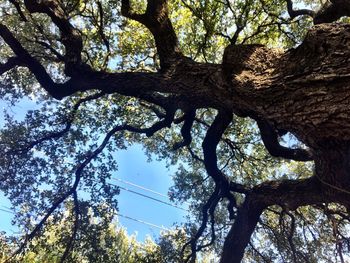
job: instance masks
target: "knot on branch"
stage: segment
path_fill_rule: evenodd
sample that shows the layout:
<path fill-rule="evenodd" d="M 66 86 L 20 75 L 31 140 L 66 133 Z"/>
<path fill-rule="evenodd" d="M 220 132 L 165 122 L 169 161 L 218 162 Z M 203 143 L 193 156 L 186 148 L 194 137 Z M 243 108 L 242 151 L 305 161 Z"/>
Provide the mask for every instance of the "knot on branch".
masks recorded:
<path fill-rule="evenodd" d="M 286 53 L 285 62 L 285 66 L 283 74 L 288 76 L 303 76 L 303 81 L 306 82 L 312 78 L 313 82 L 318 81 L 332 81 L 334 78 L 349 75 L 349 70 L 347 65 L 350 54 L 349 43 L 350 45 L 350 24 L 344 24 L 335 23 L 331 24 L 322 24 L 314 26 L 308 33 L 303 43 L 295 49 L 293 49 Z"/>
<path fill-rule="evenodd" d="M 258 74 L 262 74 L 268 70 L 274 67 L 277 58 L 280 56 L 281 52 L 278 50 L 273 50 L 266 47 L 262 45 L 256 44 L 250 45 L 229 45 L 225 50 L 223 58 L 223 71 L 227 78 L 231 79 L 233 75 L 246 74 L 251 74 L 255 75 Z"/>

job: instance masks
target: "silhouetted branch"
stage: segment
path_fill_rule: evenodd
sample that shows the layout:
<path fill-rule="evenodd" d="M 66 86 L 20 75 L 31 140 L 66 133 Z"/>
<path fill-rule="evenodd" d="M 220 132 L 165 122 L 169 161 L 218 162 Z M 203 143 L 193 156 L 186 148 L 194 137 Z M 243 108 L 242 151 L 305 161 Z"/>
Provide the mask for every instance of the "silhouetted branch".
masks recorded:
<path fill-rule="evenodd" d="M 165 114 L 164 119 L 158 122 L 157 122 L 150 127 L 144 130 L 147 137 L 149 137 L 153 135 L 156 132 L 166 127 L 170 127 L 174 119 L 175 113 L 175 109 L 168 109 Z"/>
<path fill-rule="evenodd" d="M 185 112 L 184 117 L 184 121 L 183 125 L 181 129 L 181 133 L 183 140 L 184 141 L 176 143 L 173 147 L 174 150 L 176 150 L 185 146 L 186 146 L 190 145 L 192 140 L 191 131 L 193 125 L 196 112 L 195 110 L 190 110 L 192 111 Z"/>
<path fill-rule="evenodd" d="M 22 21 L 26 22 L 28 21 L 21 8 L 19 2 L 18 2 L 15 0 L 9 0 L 9 2 L 11 2 L 15 7 L 17 11 L 17 12 L 21 18 L 22 20 Z"/>
<path fill-rule="evenodd" d="M 65 72 L 68 76 L 72 76 L 78 73 L 79 69 L 82 64 L 81 58 L 81 54 L 83 47 L 83 41 L 80 32 L 76 29 L 73 26 L 69 21 L 69 18 L 66 13 L 62 8 L 60 4 L 57 0 L 45 1 L 26 0 L 25 5 L 30 13 L 42 13 L 48 15 L 51 19 L 54 24 L 59 28 L 61 35 L 60 40 L 65 47 Z"/>
<path fill-rule="evenodd" d="M 164 71 L 168 69 L 176 59 L 182 58 L 182 54 L 179 47 L 177 37 L 171 22 L 168 15 L 168 9 L 166 0 L 148 0 L 146 10 L 144 14 L 140 14 L 134 13 L 131 9 L 130 0 L 122 0 L 122 4 L 121 11 L 122 15 L 126 17 L 134 20 L 139 22 L 148 28 L 152 34 L 155 40 L 158 53 L 162 70 Z"/>
<path fill-rule="evenodd" d="M 100 22 L 98 26 L 99 33 L 101 38 L 103 41 L 105 46 L 106 46 L 108 53 L 110 53 L 110 45 L 108 40 L 104 32 L 104 16 L 103 9 L 102 5 L 100 1 L 97 2 L 99 13 L 99 18 Z"/>
<path fill-rule="evenodd" d="M 182 255 L 189 244 L 191 248 L 191 254 L 186 258 L 185 262 L 189 262 L 189 260 L 194 260 L 196 256 L 196 252 L 198 252 L 201 248 L 196 246 L 199 239 L 203 234 L 206 228 L 209 219 L 209 215 L 208 212 L 211 211 L 212 216 L 218 203 L 220 199 L 220 190 L 218 186 L 216 186 L 214 191 L 209 198 L 202 208 L 202 217 L 201 224 L 194 237 L 185 244 L 182 249 Z M 215 239 L 215 234 L 214 237 Z"/>
<path fill-rule="evenodd" d="M 64 60 L 64 56 L 61 54 L 56 50 L 48 43 L 44 42 L 45 41 L 36 40 L 35 42 L 47 49 L 51 51 L 57 58 L 58 60 L 63 62 Z"/>
<path fill-rule="evenodd" d="M 187 246 L 191 244 L 191 253 L 186 260 L 187 263 L 191 259 L 194 261 L 197 251 L 213 243 L 215 239 L 214 226 L 215 221 L 214 212 L 217 205 L 221 198 L 228 198 L 229 204 L 228 208 L 229 208 L 230 217 L 234 217 L 233 209 L 236 205 L 235 197 L 229 192 L 235 188 L 233 184 L 230 190 L 230 184 L 227 178 L 219 169 L 217 165 L 217 158 L 216 149 L 218 144 L 222 138 L 222 136 L 232 120 L 232 113 L 221 109 L 216 116 L 213 122 L 208 129 L 202 145 L 204 156 L 204 163 L 207 173 L 215 181 L 215 189 L 208 200 L 202 208 L 202 219 L 200 227 L 193 238 L 188 242 L 187 242 L 183 248 L 183 252 Z M 207 224 L 210 215 L 211 219 L 211 241 L 207 244 L 197 246 L 198 239 L 201 237 L 207 225 Z"/>
<path fill-rule="evenodd" d="M 287 10 L 290 17 L 292 19 L 298 16 L 306 15 L 312 17 L 314 17 L 315 13 L 313 10 L 306 9 L 294 10 L 293 8 L 293 4 L 292 0 L 286 0 L 287 4 Z"/>
<path fill-rule="evenodd" d="M 1 75 L 6 72 L 18 66 L 22 65 L 21 60 L 17 57 L 11 57 L 4 63 L 0 63 L 0 75 Z"/>
<path fill-rule="evenodd" d="M 249 242 L 249 245 L 252 249 L 263 261 L 263 262 L 268 263 L 272 262 L 268 259 L 256 248 L 255 247 L 252 242 Z"/>
<path fill-rule="evenodd" d="M 69 254 L 72 250 L 74 246 L 74 242 L 76 238 L 77 233 L 79 226 L 79 218 L 80 214 L 79 203 L 77 193 L 77 191 L 75 190 L 72 195 L 73 195 L 74 209 L 74 213 L 75 217 L 74 221 L 73 230 L 71 236 L 63 254 L 60 260 L 61 263 L 64 263 L 67 258 Z"/>
<path fill-rule="evenodd" d="M 292 160 L 301 161 L 309 161 L 313 160 L 312 153 L 304 149 L 293 149 L 286 147 L 280 145 L 278 141 L 279 136 L 277 132 L 268 122 L 261 120 L 256 120 L 259 128 L 261 137 L 264 144 L 266 148 L 273 157 L 279 157 Z"/>
<path fill-rule="evenodd" d="M 80 99 L 73 107 L 72 111 L 69 113 L 67 118 L 65 127 L 62 130 L 58 131 L 49 133 L 39 139 L 36 140 L 31 142 L 20 149 L 14 151 L 16 152 L 20 151 L 21 152 L 25 151 L 27 152 L 28 151 L 37 145 L 45 141 L 59 138 L 61 137 L 69 131 L 74 120 L 76 114 L 80 106 L 85 102 L 97 99 L 104 95 L 106 95 L 102 92 L 94 94 L 93 94 L 84 98 Z"/>
<path fill-rule="evenodd" d="M 0 35 L 16 55 L 21 62 L 23 64 L 28 67 L 35 76 L 38 81 L 49 93 L 55 97 L 55 95 L 57 92 L 55 83 L 53 81 L 46 71 L 44 67 L 34 58 L 29 54 L 27 50 L 23 48 L 23 47 L 20 43 L 6 26 L 0 23 Z"/>

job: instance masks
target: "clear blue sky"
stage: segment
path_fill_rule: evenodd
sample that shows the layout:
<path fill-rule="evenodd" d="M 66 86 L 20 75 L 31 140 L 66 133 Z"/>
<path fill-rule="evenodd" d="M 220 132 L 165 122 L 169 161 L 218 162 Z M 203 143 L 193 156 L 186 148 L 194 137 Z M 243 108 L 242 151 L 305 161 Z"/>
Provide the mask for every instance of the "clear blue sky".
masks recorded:
<path fill-rule="evenodd" d="M 116 158 L 119 164 L 119 171 L 114 175 L 118 178 L 129 181 L 164 194 L 166 195 L 169 188 L 172 184 L 171 176 L 174 172 L 175 168 L 168 170 L 165 165 L 165 162 L 156 161 L 148 162 L 146 157 L 143 152 L 141 146 L 134 146 L 125 151 L 120 151 L 116 153 Z M 173 207 L 121 190 L 119 198 L 118 197 L 120 213 L 132 217 L 151 223 L 169 228 L 175 222 L 183 221 L 183 217 L 187 212 Z M 143 239 L 146 234 L 157 235 L 160 230 L 121 217 L 119 220 L 123 226 L 127 227 L 129 234 L 136 230 L 139 234 L 139 238 Z M 116 182 L 119 185 L 148 195 L 169 202 L 168 200 L 157 195 L 137 189 L 122 183 Z"/>
<path fill-rule="evenodd" d="M 118 163 L 119 168 L 117 172 L 113 174 L 113 178 L 118 178 L 130 182 L 166 195 L 170 186 L 172 185 L 171 174 L 174 174 L 175 167 L 168 169 L 163 161 L 157 161 L 147 162 L 147 158 L 144 153 L 140 145 L 134 145 L 128 149 L 119 151 L 115 153 L 115 157 Z M 123 190 L 121 190 L 118 197 L 119 205 L 119 212 L 123 215 L 167 228 L 171 227 L 176 222 L 180 222 L 184 221 L 185 211 L 169 206 Z M 143 241 L 147 234 L 153 237 L 157 237 L 161 230 L 123 217 L 119 217 L 119 221 L 121 225 L 127 228 L 129 234 L 137 233 L 138 240 Z M 11 226 L 11 220 L 13 215 L 0 210 L 0 231 L 5 231 L 10 234 L 13 231 L 17 231 L 16 227 Z M 167 198 L 162 197 L 118 181 L 111 181 L 111 183 L 116 184 L 128 189 L 168 202 Z M 20 105 L 20 107 L 14 107 L 13 111 L 20 120 L 26 110 L 33 108 L 33 104 L 27 102 Z M 3 206 L 10 206 L 9 202 L 0 191 L 0 209 Z M 3 116 L 0 114 L 0 128 L 3 123 Z M 5 106 L 0 100 L 0 108 Z"/>

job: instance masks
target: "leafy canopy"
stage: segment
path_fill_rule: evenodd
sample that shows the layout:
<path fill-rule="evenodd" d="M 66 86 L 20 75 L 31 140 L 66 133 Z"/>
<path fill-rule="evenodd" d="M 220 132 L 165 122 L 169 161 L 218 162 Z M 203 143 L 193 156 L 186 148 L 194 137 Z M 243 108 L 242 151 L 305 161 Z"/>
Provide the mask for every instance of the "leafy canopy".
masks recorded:
<path fill-rule="evenodd" d="M 135 96 L 119 92 L 99 91 L 99 82 L 91 83 L 91 90 L 77 92 L 58 100 L 38 84 L 38 78 L 21 60 L 17 61 L 18 55 L 5 36 L 7 31 L 1 26 L 0 51 L 0 91 L 3 119 L 0 134 L 0 189 L 11 201 L 16 213 L 15 222 L 27 236 L 17 241 L 21 252 L 32 239 L 32 244 L 23 258 L 24 262 L 39 259 L 44 251 L 53 247 L 52 260 L 59 258 L 83 258 L 89 262 L 134 262 L 136 258 L 119 261 L 120 257 L 135 240 L 126 238 L 124 230 L 111 230 L 111 222 L 117 207 L 118 188 L 110 185 L 108 181 L 117 168 L 114 156 L 118 150 L 140 142 L 149 155 L 154 153 L 160 158 L 179 165 L 170 194 L 174 202 L 190 202 L 190 214 L 185 233 L 193 238 L 186 246 L 194 251 L 209 246 L 219 254 L 226 236 L 244 199 L 244 192 L 235 192 L 230 199 L 213 195 L 218 189 L 212 177 L 208 176 L 202 144 L 218 113 L 217 108 L 200 107 L 194 111 L 185 111 L 186 107 L 172 111 L 155 102 L 161 94 L 157 92 Z M 104 0 L 98 1 L 82 0 L 22 1 L 0 1 L 1 25 L 5 25 L 26 51 L 41 64 L 55 83 L 67 83 L 77 74 L 89 79 L 89 70 L 74 72 L 68 65 L 80 62 L 85 68 L 108 74 L 128 72 L 154 73 L 161 71 L 164 64 L 157 42 L 147 28 L 135 19 L 124 18 L 121 4 L 129 1 Z M 187 58 L 204 65 L 214 65 L 221 62 L 226 45 L 261 44 L 281 49 L 293 48 L 300 43 L 313 22 L 311 16 L 296 16 L 292 19 L 285 0 L 234 1 L 200 0 L 174 0 L 168 2 L 169 16 L 178 39 L 179 48 Z M 343 207 L 333 204 L 322 204 L 315 206 L 300 207 L 293 212 L 282 206 L 269 207 L 262 215 L 245 255 L 245 262 L 291 262 L 297 257 L 308 262 L 333 261 L 349 252 L 348 217 Z M 217 167 L 231 180 L 248 189 L 269 180 L 309 178 L 313 172 L 313 164 L 295 162 L 272 157 L 266 150 L 260 138 L 260 130 L 253 120 L 234 116 L 216 147 Z M 133 0 L 130 7 L 134 17 L 148 11 L 148 5 L 163 1 Z M 324 6 L 324 1 L 301 1 L 293 7 L 316 10 Z M 304 146 L 290 133 L 280 138 L 280 142 L 292 148 Z M 159 243 L 166 248 L 176 238 L 171 236 Z M 172 262 L 160 255 L 148 262 Z M 127 257 L 138 257 L 140 252 L 134 246 Z M 91 230 L 106 239 L 103 244 L 91 235 Z M 89 254 L 91 247 L 105 251 L 101 254 Z M 143 245 L 151 251 L 160 248 L 152 243 Z M 102 223 L 98 225 L 90 222 L 89 213 Z M 72 211 L 68 216 L 64 204 L 70 203 Z M 24 113 L 20 110 L 23 105 L 29 105 L 31 109 Z M 189 136 L 184 128 L 190 121 L 191 130 Z M 74 49 L 80 49 L 81 57 L 75 56 Z M 161 99 L 173 99 L 169 93 Z M 44 236 L 45 245 L 38 235 Z M 15 66 L 6 69 L 13 62 Z M 81 43 L 75 38 L 78 34 Z M 169 115 L 173 115 L 169 124 Z M 215 202 L 207 203 L 214 198 Z"/>

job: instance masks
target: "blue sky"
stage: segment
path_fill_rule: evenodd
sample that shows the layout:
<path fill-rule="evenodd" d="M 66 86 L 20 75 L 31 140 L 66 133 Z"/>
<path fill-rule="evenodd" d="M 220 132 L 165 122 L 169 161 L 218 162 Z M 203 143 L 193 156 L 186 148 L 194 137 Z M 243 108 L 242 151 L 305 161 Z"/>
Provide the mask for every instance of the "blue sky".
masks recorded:
<path fill-rule="evenodd" d="M 171 175 L 175 173 L 176 167 L 167 168 L 164 161 L 155 161 L 149 162 L 140 145 L 134 145 L 125 150 L 121 150 L 115 153 L 115 157 L 118 163 L 119 170 L 113 174 L 113 178 L 118 178 L 130 182 L 166 195 L 172 183 Z M 118 198 L 119 206 L 119 212 L 123 215 L 163 227 L 169 228 L 176 222 L 183 222 L 186 212 L 177 208 L 169 206 L 123 190 L 121 190 Z M 118 220 L 123 227 L 127 228 L 129 234 L 137 233 L 138 240 L 143 241 L 148 234 L 155 239 L 158 236 L 161 230 L 120 216 Z M 5 231 L 10 234 L 17 231 L 17 228 L 11 225 L 12 214 L 0 210 L 0 231 Z M 112 180 L 111 183 L 119 185 L 123 187 L 166 202 L 170 201 L 166 198 L 134 187 L 119 181 Z M 33 104 L 28 102 L 13 108 L 16 117 L 21 118 L 27 110 L 33 108 Z M 10 206 L 9 202 L 0 191 L 0 209 L 4 206 Z M 3 123 L 3 116 L 0 114 L 0 128 Z M 4 104 L 0 102 L 0 107 L 4 107 Z"/>
<path fill-rule="evenodd" d="M 171 175 L 175 172 L 175 167 L 170 170 L 166 168 L 165 162 L 157 161 L 147 162 L 147 158 L 143 152 L 141 146 L 137 145 L 132 147 L 125 151 L 120 151 L 116 153 L 116 158 L 119 164 L 119 171 L 114 175 L 118 178 L 129 181 L 161 193 L 166 195 L 169 188 L 172 184 Z M 161 203 L 121 190 L 119 198 L 118 197 L 120 213 L 125 215 L 168 228 L 172 226 L 174 222 L 184 221 L 183 217 L 187 212 Z M 143 239 L 146 234 L 157 235 L 160 230 L 121 217 L 119 220 L 123 226 L 127 227 L 129 234 L 137 230 L 139 238 Z M 122 186 L 148 195 L 168 202 L 168 200 L 157 195 L 137 189 L 119 182 L 114 182 Z"/>

